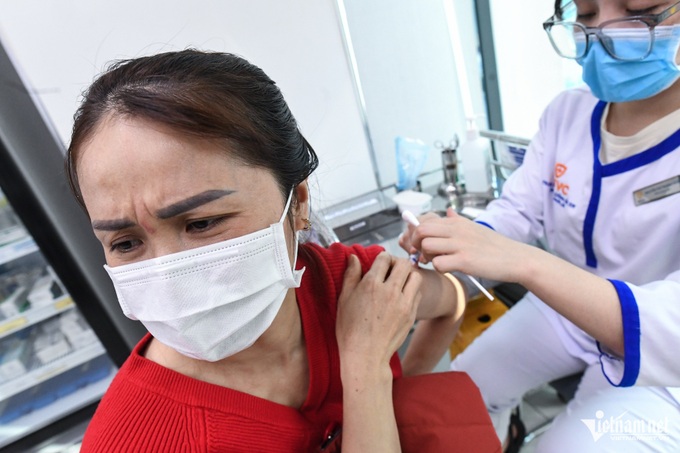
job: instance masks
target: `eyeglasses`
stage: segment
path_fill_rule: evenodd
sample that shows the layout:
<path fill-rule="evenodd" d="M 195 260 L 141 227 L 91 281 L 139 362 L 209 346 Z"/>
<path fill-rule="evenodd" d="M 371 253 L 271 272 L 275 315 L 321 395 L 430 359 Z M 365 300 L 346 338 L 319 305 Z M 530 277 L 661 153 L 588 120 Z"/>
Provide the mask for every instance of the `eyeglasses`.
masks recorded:
<path fill-rule="evenodd" d="M 560 20 L 566 15 L 561 13 L 560 17 L 553 16 L 542 24 L 549 37 L 551 44 L 560 56 L 571 59 L 579 59 L 585 57 L 591 46 L 591 37 L 599 41 L 607 52 L 615 59 L 623 61 L 633 61 L 642 60 L 650 54 L 654 43 L 654 28 L 669 17 L 680 11 L 680 1 L 658 14 L 650 15 L 640 15 L 611 20 L 602 23 L 597 27 L 588 27 L 578 22 Z M 564 11 L 570 10 L 575 17 L 575 6 L 573 1 L 564 6 Z M 617 46 L 617 41 L 624 39 L 631 45 Z"/>

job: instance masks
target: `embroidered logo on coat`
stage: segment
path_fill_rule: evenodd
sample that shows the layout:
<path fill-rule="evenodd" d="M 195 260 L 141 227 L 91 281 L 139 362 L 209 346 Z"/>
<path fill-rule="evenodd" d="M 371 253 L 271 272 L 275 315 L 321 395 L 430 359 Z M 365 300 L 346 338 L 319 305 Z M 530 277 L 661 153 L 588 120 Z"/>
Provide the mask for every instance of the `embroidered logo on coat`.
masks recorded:
<path fill-rule="evenodd" d="M 549 188 L 553 194 L 553 201 L 564 207 L 575 207 L 574 203 L 569 201 L 568 197 L 570 189 L 570 185 L 564 181 L 564 177 L 568 169 L 567 165 L 560 163 L 555 163 L 553 177 L 552 181 L 544 181 L 544 184 L 549 187 Z"/>
<path fill-rule="evenodd" d="M 564 174 L 567 170 L 567 166 L 566 165 L 561 163 L 557 163 L 555 166 L 555 178 L 559 178 L 564 175 Z"/>
<path fill-rule="evenodd" d="M 555 165 L 554 180 L 554 190 L 559 193 L 560 193 L 566 197 L 569 193 L 569 184 L 563 183 L 560 179 L 566 172 L 568 168 L 565 164 L 558 163 Z"/>

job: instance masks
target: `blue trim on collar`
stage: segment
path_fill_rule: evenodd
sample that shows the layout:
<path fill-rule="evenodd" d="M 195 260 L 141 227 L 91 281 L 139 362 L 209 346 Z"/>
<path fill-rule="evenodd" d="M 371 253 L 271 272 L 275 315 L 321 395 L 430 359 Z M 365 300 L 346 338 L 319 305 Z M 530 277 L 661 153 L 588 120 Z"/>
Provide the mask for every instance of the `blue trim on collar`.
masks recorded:
<path fill-rule="evenodd" d="M 618 294 L 622 312 L 623 331 L 624 339 L 624 372 L 620 382 L 616 383 L 611 381 L 604 371 L 604 366 L 602 363 L 602 357 L 605 353 L 600 353 L 602 370 L 605 377 L 611 385 L 618 387 L 629 387 L 634 385 L 637 380 L 639 375 L 641 358 L 640 351 L 640 340 L 641 332 L 638 306 L 634 296 L 629 286 L 624 282 L 616 280 L 609 280 L 614 286 Z"/>
<path fill-rule="evenodd" d="M 680 147 L 680 129 L 656 145 L 643 152 L 603 166 L 603 177 L 617 175 L 646 165 L 655 161 L 672 152 Z"/>
<path fill-rule="evenodd" d="M 583 232 L 583 237 L 584 249 L 586 257 L 586 265 L 593 268 L 597 268 L 597 259 L 594 252 L 593 241 L 594 226 L 598 211 L 602 182 L 602 166 L 599 159 L 599 153 L 601 145 L 601 137 L 600 132 L 602 116 L 607 104 L 603 101 L 599 101 L 595 107 L 591 119 L 591 135 L 593 143 L 593 170 L 592 189 L 591 196 L 584 221 Z"/>
<path fill-rule="evenodd" d="M 656 145 L 642 152 L 610 164 L 602 165 L 599 158 L 601 143 L 601 128 L 602 118 L 607 102 L 599 101 L 594 108 L 591 118 L 591 134 L 593 145 L 593 168 L 592 191 L 583 226 L 583 240 L 586 259 L 586 265 L 592 268 L 597 268 L 597 258 L 594 251 L 593 241 L 594 229 L 602 187 L 602 178 L 617 175 L 649 164 L 680 148 L 680 129 Z"/>
<path fill-rule="evenodd" d="M 494 228 L 489 224 L 485 222 L 481 221 L 474 221 L 479 224 L 487 227 L 495 231 L 495 228 Z"/>

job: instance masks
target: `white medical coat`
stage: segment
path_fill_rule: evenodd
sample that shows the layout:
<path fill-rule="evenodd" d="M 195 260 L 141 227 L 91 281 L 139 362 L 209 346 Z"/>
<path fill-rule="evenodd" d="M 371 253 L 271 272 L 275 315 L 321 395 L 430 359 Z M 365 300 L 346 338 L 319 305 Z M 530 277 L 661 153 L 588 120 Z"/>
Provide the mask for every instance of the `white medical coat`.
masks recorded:
<path fill-rule="evenodd" d="M 636 206 L 634 192 L 647 188 L 645 193 L 654 195 L 655 184 L 680 176 L 680 129 L 654 147 L 633 156 L 605 165 L 599 161 L 601 120 L 606 103 L 597 100 L 585 87 L 561 93 L 548 107 L 541 118 L 539 131 L 531 142 L 522 164 L 505 183 L 501 197 L 489 204 L 487 210 L 478 217 L 478 221 L 513 239 L 529 243 L 544 237 L 551 252 L 575 265 L 612 281 L 619 295 L 623 315 L 625 354 L 625 362 L 603 350 L 600 358 L 605 376 L 614 386 L 649 385 L 680 385 L 680 278 L 680 192 Z M 680 391 L 668 389 L 678 399 Z"/>

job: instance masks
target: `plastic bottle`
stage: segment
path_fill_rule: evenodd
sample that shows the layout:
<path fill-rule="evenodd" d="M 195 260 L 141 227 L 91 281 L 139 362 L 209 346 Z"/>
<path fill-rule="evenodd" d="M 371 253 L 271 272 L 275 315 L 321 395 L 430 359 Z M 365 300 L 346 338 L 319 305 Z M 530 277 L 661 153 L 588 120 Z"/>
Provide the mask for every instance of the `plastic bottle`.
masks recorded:
<path fill-rule="evenodd" d="M 491 189 L 492 176 L 490 162 L 490 144 L 489 140 L 480 136 L 475 117 L 467 117 L 467 126 L 466 141 L 459 147 L 458 152 L 465 184 L 465 188 L 467 193 L 487 195 Z"/>

